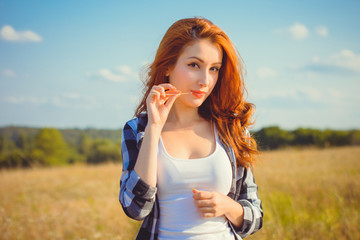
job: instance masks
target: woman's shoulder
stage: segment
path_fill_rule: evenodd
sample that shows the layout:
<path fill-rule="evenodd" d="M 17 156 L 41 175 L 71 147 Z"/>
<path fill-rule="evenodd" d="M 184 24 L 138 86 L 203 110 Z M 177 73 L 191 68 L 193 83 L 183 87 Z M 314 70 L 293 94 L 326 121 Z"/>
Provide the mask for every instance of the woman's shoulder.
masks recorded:
<path fill-rule="evenodd" d="M 147 115 L 146 113 L 142 113 L 130 120 L 125 123 L 124 130 L 132 130 L 132 131 L 137 133 L 142 132 L 144 131 L 147 123 Z"/>

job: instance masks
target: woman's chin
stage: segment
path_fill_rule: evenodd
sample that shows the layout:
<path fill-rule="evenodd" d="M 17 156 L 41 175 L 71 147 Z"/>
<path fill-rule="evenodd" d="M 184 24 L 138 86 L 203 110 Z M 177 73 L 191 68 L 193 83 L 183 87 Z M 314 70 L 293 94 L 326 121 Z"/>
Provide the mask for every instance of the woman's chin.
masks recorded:
<path fill-rule="evenodd" d="M 204 100 L 196 100 L 198 101 L 194 101 L 192 105 L 193 107 L 198 108 L 204 103 Z"/>

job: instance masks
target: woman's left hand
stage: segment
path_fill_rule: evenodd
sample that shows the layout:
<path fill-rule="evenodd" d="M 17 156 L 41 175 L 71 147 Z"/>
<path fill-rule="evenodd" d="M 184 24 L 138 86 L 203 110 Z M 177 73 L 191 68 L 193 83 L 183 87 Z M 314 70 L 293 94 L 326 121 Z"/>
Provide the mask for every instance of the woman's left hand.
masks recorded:
<path fill-rule="evenodd" d="M 227 196 L 221 193 L 217 192 L 199 191 L 195 189 L 193 189 L 193 197 L 196 205 L 201 215 L 205 218 L 209 218 L 222 216 L 226 214 L 228 210 L 228 209 L 231 205 L 229 201 L 230 200 L 232 200 Z"/>

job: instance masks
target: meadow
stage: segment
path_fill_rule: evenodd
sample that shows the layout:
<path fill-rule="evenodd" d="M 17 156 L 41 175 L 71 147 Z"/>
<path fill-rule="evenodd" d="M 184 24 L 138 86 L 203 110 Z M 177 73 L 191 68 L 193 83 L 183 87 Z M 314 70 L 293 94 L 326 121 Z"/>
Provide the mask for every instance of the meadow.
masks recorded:
<path fill-rule="evenodd" d="M 245 239 L 360 239 L 360 147 L 341 147 L 324 149 L 289 149 L 264 152 L 260 157 L 255 169 L 256 182 L 259 187 L 259 195 L 262 200 L 265 214 L 264 221 L 264 227 L 254 235 Z M 121 164 L 106 164 L 102 165 L 76 165 L 52 168 L 0 170 L 0 239 L 134 239 L 140 223 L 126 217 L 118 201 L 119 183 L 121 172 Z"/>

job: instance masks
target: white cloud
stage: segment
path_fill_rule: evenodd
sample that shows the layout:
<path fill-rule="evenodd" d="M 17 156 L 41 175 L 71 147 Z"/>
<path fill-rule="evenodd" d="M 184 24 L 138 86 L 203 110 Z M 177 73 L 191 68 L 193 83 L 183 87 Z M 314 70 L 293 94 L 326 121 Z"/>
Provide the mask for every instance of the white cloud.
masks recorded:
<path fill-rule="evenodd" d="M 301 40 L 301 39 L 305 39 L 309 34 L 309 31 L 305 25 L 298 23 L 296 23 L 293 25 L 288 29 L 293 38 Z"/>
<path fill-rule="evenodd" d="M 311 87 L 307 87 L 306 86 L 299 88 L 297 91 L 297 97 L 302 96 L 300 97 L 304 97 L 304 96 L 309 99 L 313 102 L 321 102 L 321 100 L 325 98 L 323 98 L 323 93 L 319 89 Z M 298 100 L 300 100 L 299 97 Z"/>
<path fill-rule="evenodd" d="M 343 99 L 344 97 L 344 96 L 339 90 L 335 89 L 329 89 L 328 91 L 328 95 L 332 98 L 330 99 L 337 101 L 335 102 L 340 102 L 342 97 Z"/>
<path fill-rule="evenodd" d="M 78 94 L 76 93 L 66 93 L 62 95 L 66 98 L 73 99 L 78 99 L 82 97 Z"/>
<path fill-rule="evenodd" d="M 116 71 L 117 69 L 126 79 L 131 78 L 135 79 L 139 79 L 139 72 L 134 70 L 134 69 L 126 65 L 123 65 L 116 67 Z"/>
<path fill-rule="evenodd" d="M 35 104 L 44 104 L 48 102 L 48 99 L 46 98 L 42 98 L 30 96 L 31 97 L 26 96 L 23 96 L 19 97 L 9 97 L 5 98 L 5 101 L 9 103 L 16 104 L 30 103 Z"/>
<path fill-rule="evenodd" d="M 111 70 L 107 69 L 104 68 L 99 71 L 99 75 L 108 80 L 115 82 L 123 82 L 125 79 L 122 75 L 114 73 Z"/>
<path fill-rule="evenodd" d="M 34 32 L 29 30 L 23 31 L 17 31 L 12 27 L 10 25 L 6 25 L 2 27 L 0 31 L 0 38 L 1 38 L 6 41 L 15 42 L 42 42 L 43 40 L 41 36 Z"/>
<path fill-rule="evenodd" d="M 313 56 L 312 61 L 312 62 L 317 63 L 321 60 L 320 59 L 318 56 Z"/>
<path fill-rule="evenodd" d="M 37 105 L 46 104 L 51 104 L 54 106 L 67 109 L 76 109 L 91 110 L 95 108 L 101 106 L 96 99 L 90 96 L 83 95 L 76 93 L 65 93 L 60 95 L 49 98 L 45 97 L 23 96 L 15 96 L 5 97 L 4 101 L 13 104 L 33 104 Z"/>
<path fill-rule="evenodd" d="M 315 67 L 320 66 L 324 69 L 329 71 L 333 69 L 335 67 L 348 70 L 353 71 L 360 73 L 360 55 L 358 55 L 351 51 L 347 49 L 344 49 L 339 52 L 326 57 L 320 58 L 318 56 L 314 56 L 312 59 L 312 64 L 309 65 L 310 67 L 315 66 Z"/>
<path fill-rule="evenodd" d="M 330 57 L 329 62 L 334 64 L 337 66 L 352 70 L 359 72 L 360 72 L 360 55 L 357 55 L 351 51 L 346 49 L 345 49 L 335 54 Z"/>
<path fill-rule="evenodd" d="M 1 71 L 1 74 L 6 77 L 12 78 L 16 77 L 16 74 L 13 70 L 9 69 L 5 69 Z"/>
<path fill-rule="evenodd" d="M 128 66 L 124 65 L 120 66 L 118 66 L 117 69 L 121 72 L 125 74 L 130 74 L 132 73 L 132 69 Z"/>
<path fill-rule="evenodd" d="M 88 110 L 88 111 L 100 106 L 98 102 L 95 98 L 91 96 L 83 95 L 76 93 L 65 93 L 58 96 L 53 97 L 51 100 L 52 104 L 58 107 L 68 109 L 77 109 Z"/>
<path fill-rule="evenodd" d="M 98 78 L 103 79 L 114 82 L 124 82 L 132 78 L 138 78 L 138 74 L 130 67 L 126 65 L 120 65 L 122 66 L 115 67 L 114 71 L 107 68 L 103 68 L 101 69 L 96 73 L 86 73 L 85 75 L 90 78 Z"/>
<path fill-rule="evenodd" d="M 311 86 L 303 86 L 299 87 L 289 88 L 280 89 L 282 88 L 275 89 L 271 91 L 264 90 L 260 90 L 252 93 L 252 98 L 253 96 L 255 102 L 260 101 L 270 104 L 274 99 L 276 104 L 280 104 L 279 100 L 285 104 L 292 104 L 295 102 L 300 103 L 302 102 L 308 104 L 322 104 L 324 105 L 335 104 L 342 100 L 346 96 L 339 91 L 339 90 L 331 88 L 325 88 L 321 89 Z"/>
<path fill-rule="evenodd" d="M 293 37 L 294 39 L 301 40 L 305 39 L 310 35 L 310 31 L 307 26 L 298 22 L 296 22 L 291 26 L 285 29 L 283 28 L 279 28 L 274 30 L 274 33 L 280 35 L 289 35 Z M 314 30 L 315 31 L 313 32 L 322 37 L 328 37 L 329 34 L 328 29 L 326 26 L 322 25 L 318 25 Z"/>
<path fill-rule="evenodd" d="M 277 72 L 272 69 L 268 67 L 261 67 L 256 70 L 256 74 L 258 77 L 263 79 L 264 78 L 269 78 L 277 76 Z"/>
<path fill-rule="evenodd" d="M 328 31 L 327 27 L 323 26 L 318 26 L 316 29 L 316 33 L 321 36 L 323 37 L 327 37 L 328 35 Z"/>

